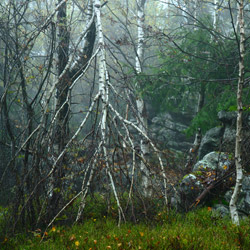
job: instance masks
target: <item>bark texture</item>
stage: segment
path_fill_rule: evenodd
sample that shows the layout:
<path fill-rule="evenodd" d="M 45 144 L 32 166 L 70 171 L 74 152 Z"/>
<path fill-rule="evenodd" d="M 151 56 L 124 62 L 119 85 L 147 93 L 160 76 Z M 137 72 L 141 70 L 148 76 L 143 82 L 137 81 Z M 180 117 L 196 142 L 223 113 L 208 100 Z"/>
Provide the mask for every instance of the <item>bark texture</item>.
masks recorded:
<path fill-rule="evenodd" d="M 238 111 L 237 118 L 236 136 L 235 149 L 235 153 L 236 175 L 236 183 L 233 194 L 231 198 L 230 205 L 230 212 L 233 224 L 239 225 L 239 217 L 237 209 L 237 201 L 241 190 L 243 177 L 242 162 L 241 143 L 242 145 L 242 116 L 243 110 L 242 97 L 242 93 L 244 81 L 244 67 L 245 45 L 245 41 L 244 18 L 244 0 L 240 0 L 239 5 L 239 12 L 238 16 L 239 20 L 238 20 L 240 28 L 240 37 L 239 52 L 240 56 L 239 67 L 239 77 L 238 81 L 237 100 L 237 113 Z"/>
<path fill-rule="evenodd" d="M 144 30 L 145 22 L 145 16 L 144 11 L 146 0 L 137 0 L 137 22 L 138 28 L 137 32 L 138 40 L 137 46 L 136 63 L 136 70 L 137 74 L 141 74 L 143 70 L 143 65 L 145 45 L 145 34 Z M 146 110 L 145 103 L 142 97 L 137 96 L 136 104 L 137 108 L 137 112 L 139 127 L 143 132 L 143 133 L 147 134 L 148 127 L 147 114 Z M 150 173 L 144 161 L 141 161 L 141 167 L 140 165 L 142 175 L 141 180 L 141 184 L 144 196 L 150 196 L 152 193 L 150 181 Z M 149 146 L 148 141 L 142 138 L 140 142 L 141 157 L 147 161 L 149 154 Z M 139 81 L 137 84 L 140 85 Z"/>

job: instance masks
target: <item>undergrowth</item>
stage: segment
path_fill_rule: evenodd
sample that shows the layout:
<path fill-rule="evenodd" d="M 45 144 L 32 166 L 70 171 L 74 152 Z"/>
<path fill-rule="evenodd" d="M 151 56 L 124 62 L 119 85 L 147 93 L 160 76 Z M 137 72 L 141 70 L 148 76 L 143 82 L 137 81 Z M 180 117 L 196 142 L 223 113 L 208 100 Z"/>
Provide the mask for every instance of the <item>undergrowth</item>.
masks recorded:
<path fill-rule="evenodd" d="M 98 249 L 102 250 L 107 249 L 198 249 L 217 249 L 249 249 L 250 243 L 250 219 L 243 220 L 239 227 L 235 226 L 231 223 L 230 218 L 222 218 L 213 213 L 210 208 L 204 208 L 184 214 L 179 214 L 173 211 L 169 213 L 165 211 L 157 212 L 152 218 L 152 223 L 141 222 L 137 224 L 133 223 L 124 223 L 119 227 L 117 227 L 117 220 L 113 218 L 109 215 L 100 217 L 93 211 L 79 224 L 70 226 L 55 224 L 45 232 L 39 229 L 18 234 L 9 238 L 7 235 L 2 239 L 0 249 L 10 249 L 25 250 L 32 249 L 43 250 L 84 249 L 91 250 Z"/>

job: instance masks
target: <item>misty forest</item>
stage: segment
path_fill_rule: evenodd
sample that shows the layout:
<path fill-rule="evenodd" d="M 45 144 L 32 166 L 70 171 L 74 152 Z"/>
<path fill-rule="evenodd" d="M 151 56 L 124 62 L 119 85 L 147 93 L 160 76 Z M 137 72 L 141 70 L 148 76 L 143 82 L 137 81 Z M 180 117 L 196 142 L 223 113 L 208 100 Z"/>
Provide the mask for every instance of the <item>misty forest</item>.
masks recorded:
<path fill-rule="evenodd" d="M 0 249 L 249 249 L 250 239 L 250 136 L 250 0 L 18 0 L 1 0 L 0 7 L 0 218 Z"/>

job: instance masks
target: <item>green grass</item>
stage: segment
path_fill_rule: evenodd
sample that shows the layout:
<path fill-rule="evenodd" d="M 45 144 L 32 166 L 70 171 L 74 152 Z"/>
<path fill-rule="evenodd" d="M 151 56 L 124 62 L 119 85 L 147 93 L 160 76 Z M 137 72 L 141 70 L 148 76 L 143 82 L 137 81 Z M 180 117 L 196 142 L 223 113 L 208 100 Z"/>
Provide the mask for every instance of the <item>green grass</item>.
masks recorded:
<path fill-rule="evenodd" d="M 177 214 L 173 212 L 169 214 L 163 211 L 155 215 L 154 219 L 150 225 L 143 223 L 139 224 L 123 223 L 119 229 L 117 223 L 114 219 L 104 217 L 100 218 L 95 217 L 89 218 L 83 223 L 69 227 L 55 225 L 48 230 L 42 242 L 41 239 L 43 233 L 38 230 L 24 234 L 20 234 L 15 237 L 9 238 L 7 237 L 1 242 L 0 249 L 16 249 L 20 250 L 37 249 L 59 250 L 68 249 L 85 249 L 90 250 L 98 249 L 102 250 L 107 249 L 194 249 L 201 250 L 210 249 L 215 250 L 224 249 L 249 249 L 250 243 L 250 222 L 248 219 L 242 222 L 240 228 L 232 225 L 229 218 L 222 219 L 214 214 L 206 208 L 187 213 L 186 215 Z"/>

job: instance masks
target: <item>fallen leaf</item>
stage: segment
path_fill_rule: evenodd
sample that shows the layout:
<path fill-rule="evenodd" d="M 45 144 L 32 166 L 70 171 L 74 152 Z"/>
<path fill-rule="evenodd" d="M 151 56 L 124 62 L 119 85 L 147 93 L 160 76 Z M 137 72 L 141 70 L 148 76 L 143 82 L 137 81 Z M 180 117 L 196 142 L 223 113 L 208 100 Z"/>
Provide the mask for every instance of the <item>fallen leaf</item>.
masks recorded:
<path fill-rule="evenodd" d="M 68 240 L 73 241 L 76 239 L 76 238 L 74 234 L 70 237 L 70 239 Z"/>
<path fill-rule="evenodd" d="M 144 235 L 144 233 L 143 232 L 139 232 L 139 233 L 142 238 Z"/>
<path fill-rule="evenodd" d="M 212 207 L 207 207 L 208 212 L 209 211 L 212 211 Z"/>

